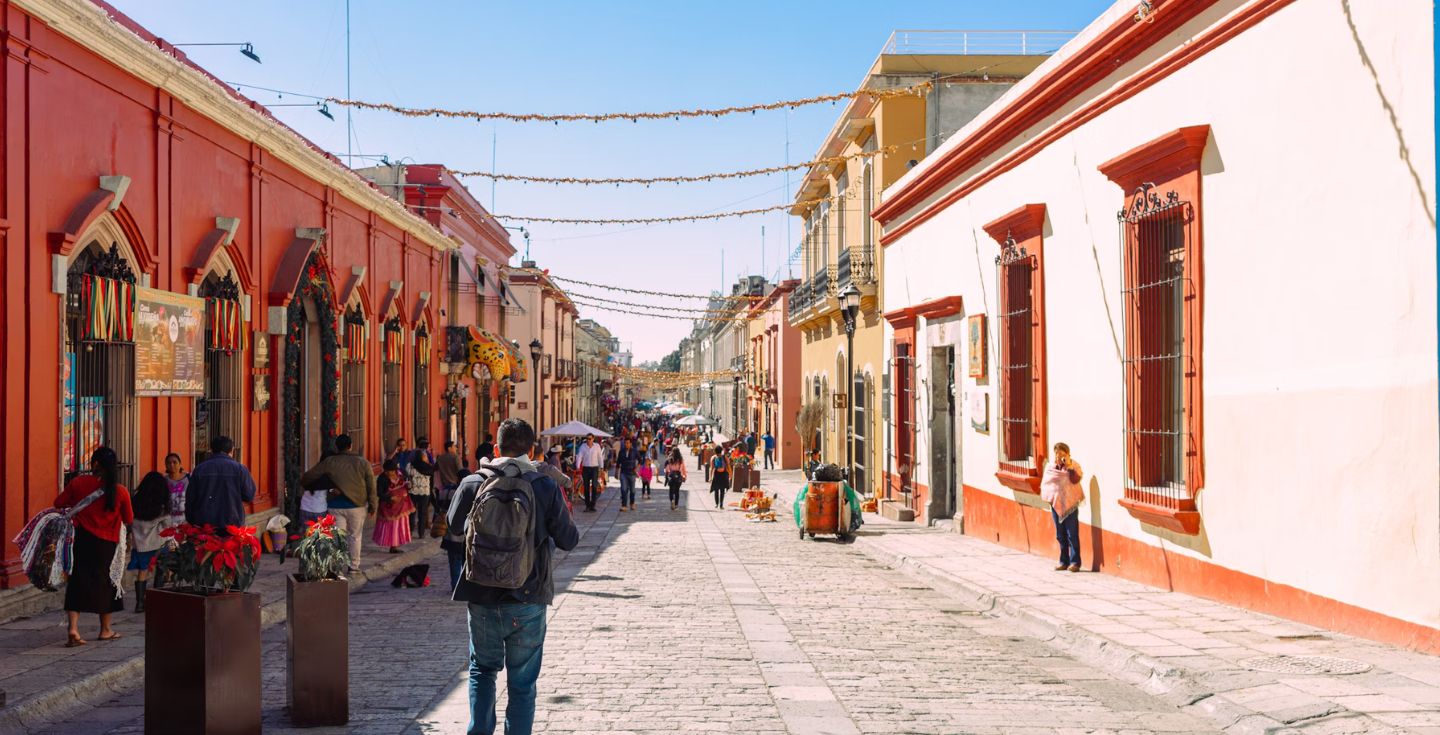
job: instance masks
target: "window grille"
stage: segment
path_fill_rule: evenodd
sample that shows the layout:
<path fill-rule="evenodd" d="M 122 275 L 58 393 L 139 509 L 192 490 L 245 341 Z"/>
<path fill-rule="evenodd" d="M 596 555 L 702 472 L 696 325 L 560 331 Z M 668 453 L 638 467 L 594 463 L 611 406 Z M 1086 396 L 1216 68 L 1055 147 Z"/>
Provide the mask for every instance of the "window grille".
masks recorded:
<path fill-rule="evenodd" d="M 430 438 L 429 427 L 429 382 L 430 344 L 428 331 L 423 323 L 415 331 L 415 359 L 413 371 L 414 417 L 413 415 L 415 439 Z"/>
<path fill-rule="evenodd" d="M 1000 403 L 1001 461 L 1027 468 L 1034 468 L 1034 357 L 1032 353 L 1033 333 L 1035 329 L 1034 294 L 1036 259 L 1008 235 L 996 259 L 1001 302 L 1000 325 Z"/>
<path fill-rule="evenodd" d="M 205 349 L 205 393 L 195 400 L 194 462 L 198 464 L 210 455 L 210 441 L 217 436 L 223 435 L 233 439 L 235 447 L 233 456 L 243 462 L 243 422 L 244 416 L 243 357 L 239 350 L 222 346 L 223 341 L 213 332 L 218 320 L 209 317 L 206 321 Z M 239 286 L 228 273 L 221 277 L 209 276 L 201 284 L 198 294 L 206 299 L 207 314 L 212 315 L 218 311 L 238 309 Z"/>
<path fill-rule="evenodd" d="M 382 445 L 387 453 L 402 436 L 401 425 L 401 412 L 403 367 L 403 340 L 404 328 L 397 316 L 386 321 L 383 329 L 382 382 Z"/>
<path fill-rule="evenodd" d="M 364 433 L 365 429 L 365 362 L 367 342 L 364 334 L 365 319 L 357 304 L 344 315 L 346 342 L 346 357 L 342 371 L 343 433 L 350 436 L 354 453 L 365 457 Z"/>
<path fill-rule="evenodd" d="M 852 459 L 854 470 L 851 480 L 852 485 L 859 493 L 869 495 L 867 480 L 866 460 L 868 425 L 868 407 L 867 380 L 863 374 L 855 374 L 851 394 L 852 392 L 854 422 L 853 433 L 853 452 Z"/>
<path fill-rule="evenodd" d="M 910 344 L 906 342 L 896 342 L 894 348 L 894 383 L 896 430 L 896 451 L 897 469 L 901 484 L 901 490 L 908 504 L 913 493 L 912 482 L 914 466 L 915 399 L 914 390 L 915 367 Z"/>
<path fill-rule="evenodd" d="M 136 422 L 135 371 L 135 346 L 133 340 L 133 317 L 136 278 L 114 242 L 107 251 L 96 240 L 77 256 L 67 275 L 64 372 L 65 388 L 62 399 L 62 422 L 65 432 L 63 467 L 65 483 L 89 470 L 90 456 L 99 446 L 107 446 L 116 452 L 119 462 L 118 482 L 133 489 L 138 448 Z M 97 326 L 96 314 L 103 315 Z"/>
<path fill-rule="evenodd" d="M 1127 455 L 1125 497 L 1164 508 L 1179 509 L 1192 498 L 1186 479 L 1188 444 L 1186 416 L 1191 407 L 1186 384 L 1186 376 L 1194 374 L 1193 355 L 1188 353 L 1185 312 L 1189 295 L 1195 290 L 1186 268 L 1187 251 L 1194 208 L 1172 191 L 1162 199 L 1149 184 L 1139 188 L 1131 205 L 1118 214 L 1126 272 L 1124 299 L 1126 438 Z"/>

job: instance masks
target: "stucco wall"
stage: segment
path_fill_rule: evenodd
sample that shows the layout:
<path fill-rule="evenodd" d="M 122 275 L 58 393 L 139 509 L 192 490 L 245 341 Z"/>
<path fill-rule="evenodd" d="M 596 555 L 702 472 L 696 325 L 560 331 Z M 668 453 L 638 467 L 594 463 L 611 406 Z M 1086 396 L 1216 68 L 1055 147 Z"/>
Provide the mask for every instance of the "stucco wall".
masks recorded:
<path fill-rule="evenodd" d="M 1173 555 L 1187 556 L 1423 625 L 1440 626 L 1440 474 L 1436 373 L 1433 73 L 1429 5 L 1418 0 L 1350 4 L 1353 28 L 1341 3 L 1295 2 L 1086 123 L 905 234 L 886 251 L 887 310 L 955 293 L 964 296 L 966 313 L 995 313 L 995 243 L 979 226 L 1023 204 L 1043 203 L 1049 208 L 1044 232 L 1050 440 L 1068 442 L 1091 476 L 1085 520 Z M 1203 165 L 1205 488 L 1198 493 L 1202 534 L 1187 538 L 1142 525 L 1117 505 L 1123 474 L 1120 304 L 1122 276 L 1116 215 L 1124 194 L 1096 170 L 1100 163 L 1180 126 L 1211 125 Z M 1010 500 L 1014 495 L 995 481 L 994 391 L 991 387 L 992 432 L 981 435 L 960 422 L 964 483 Z M 1245 4 L 1226 2 L 1067 107 L 1074 110 Z M 917 331 L 921 361 L 928 359 L 923 319 Z M 1055 121 L 1052 117 L 1024 136 L 1027 140 Z M 935 197 L 963 184 L 972 170 Z"/>

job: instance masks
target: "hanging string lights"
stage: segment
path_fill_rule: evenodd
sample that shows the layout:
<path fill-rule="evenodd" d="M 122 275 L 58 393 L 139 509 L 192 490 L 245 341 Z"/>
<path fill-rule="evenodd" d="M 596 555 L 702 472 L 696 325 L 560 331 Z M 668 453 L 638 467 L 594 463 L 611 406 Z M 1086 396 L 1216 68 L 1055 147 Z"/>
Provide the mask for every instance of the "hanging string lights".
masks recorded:
<path fill-rule="evenodd" d="M 488 121 L 531 122 L 593 122 L 659 120 L 690 118 L 719 117 L 770 110 L 796 109 L 800 107 L 863 98 L 882 100 L 908 96 L 922 96 L 933 87 L 935 81 L 926 81 L 911 86 L 880 90 L 867 89 L 759 104 L 710 108 L 648 112 L 626 112 L 591 114 L 577 113 L 565 114 L 515 113 L 435 108 L 415 108 L 386 103 L 334 97 L 327 97 L 324 102 L 356 109 L 388 112 L 408 117 L 422 118 L 426 117 Z"/>
<path fill-rule="evenodd" d="M 635 218 L 568 218 L 494 214 L 496 219 L 534 223 L 604 225 L 610 224 L 623 225 L 689 222 L 716 220 L 740 217 L 818 204 L 826 200 L 822 198 L 761 208 L 728 211 L 704 214 Z"/>
<path fill-rule="evenodd" d="M 623 287 L 606 284 L 602 284 L 558 276 L 552 273 L 546 274 L 551 280 L 622 292 L 676 298 L 701 299 L 714 299 L 740 301 L 757 301 L 765 298 L 761 296 L 739 295 L 724 295 L 712 294 L 706 295 L 656 291 Z"/>
<path fill-rule="evenodd" d="M 843 155 L 824 157 L 800 163 L 728 172 L 683 176 L 637 177 L 554 177 L 532 176 L 481 171 L 464 171 L 451 169 L 450 173 L 457 176 L 477 177 L 501 181 L 562 185 L 646 185 L 670 183 L 676 184 L 715 181 L 768 175 L 781 172 L 833 166 L 855 159 L 866 159 L 895 152 L 900 146 L 888 146 L 879 149 Z"/>

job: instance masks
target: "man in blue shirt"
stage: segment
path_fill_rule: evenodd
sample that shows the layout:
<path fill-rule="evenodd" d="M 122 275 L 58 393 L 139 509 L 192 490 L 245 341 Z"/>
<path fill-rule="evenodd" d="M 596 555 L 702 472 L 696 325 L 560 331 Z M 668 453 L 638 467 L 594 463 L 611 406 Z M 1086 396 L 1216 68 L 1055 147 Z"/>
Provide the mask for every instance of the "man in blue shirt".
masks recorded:
<path fill-rule="evenodd" d="M 235 444 L 229 437 L 221 435 L 211 440 L 211 455 L 196 466 L 191 473 L 186 492 L 185 513 L 187 522 L 193 525 L 210 524 L 223 536 L 227 526 L 243 526 L 246 515 L 244 503 L 253 502 L 256 491 L 254 480 L 247 468 L 231 456 Z"/>
<path fill-rule="evenodd" d="M 762 437 L 764 456 L 764 469 L 774 469 L 775 438 L 768 428 Z"/>

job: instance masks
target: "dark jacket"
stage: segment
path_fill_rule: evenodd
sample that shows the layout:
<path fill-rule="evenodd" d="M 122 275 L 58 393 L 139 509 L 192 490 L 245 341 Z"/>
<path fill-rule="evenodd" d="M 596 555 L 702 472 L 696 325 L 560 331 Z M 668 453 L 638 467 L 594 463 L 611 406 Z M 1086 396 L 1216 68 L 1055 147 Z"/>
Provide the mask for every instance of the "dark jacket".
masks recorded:
<path fill-rule="evenodd" d="M 452 599 L 463 602 L 490 605 L 524 603 L 552 604 L 554 596 L 552 569 L 553 547 L 569 551 L 578 545 L 579 533 L 566 507 L 558 485 L 550 478 L 538 472 L 532 476 L 531 484 L 536 503 L 535 541 L 537 552 L 530 576 L 520 589 L 513 590 L 481 586 L 461 576 Z M 465 523 L 483 482 L 497 472 L 516 472 L 526 467 L 533 468 L 527 460 L 502 459 L 485 463 L 462 481 L 452 501 L 447 517 L 450 533 L 445 540 L 446 547 L 464 549 Z"/>
<path fill-rule="evenodd" d="M 632 445 L 630 448 L 621 450 L 617 455 L 616 461 L 618 465 L 620 473 L 628 476 L 632 476 L 636 474 L 637 468 L 642 458 L 641 453 Z"/>
<path fill-rule="evenodd" d="M 221 531 L 227 526 L 239 526 L 244 524 L 246 515 L 243 503 L 252 502 L 256 493 L 256 487 L 252 476 L 245 466 L 228 455 L 214 454 L 196 466 L 190 475 L 190 480 L 186 490 L 185 513 L 187 522 L 194 525 L 209 524 Z"/>

